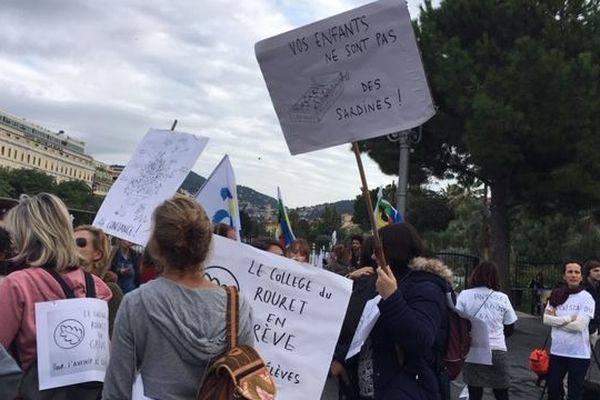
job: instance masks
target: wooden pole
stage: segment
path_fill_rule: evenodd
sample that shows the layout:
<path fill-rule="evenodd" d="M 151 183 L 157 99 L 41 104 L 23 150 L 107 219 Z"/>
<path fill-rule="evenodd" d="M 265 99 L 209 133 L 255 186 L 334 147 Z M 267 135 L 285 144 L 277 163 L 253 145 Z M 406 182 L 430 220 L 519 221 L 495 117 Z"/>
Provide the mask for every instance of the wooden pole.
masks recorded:
<path fill-rule="evenodd" d="M 170 130 L 173 131 L 174 131 L 176 126 L 178 122 L 178 121 L 179 120 L 175 119 L 172 125 Z"/>
<path fill-rule="evenodd" d="M 383 251 L 381 242 L 375 220 L 372 201 L 370 197 L 368 186 L 361 158 L 359 147 L 357 142 L 352 142 L 353 150 L 356 158 L 361 180 L 363 196 L 365 201 L 373 235 L 373 245 L 376 258 L 379 266 L 385 268 L 388 273 L 390 272 L 387 265 Z"/>

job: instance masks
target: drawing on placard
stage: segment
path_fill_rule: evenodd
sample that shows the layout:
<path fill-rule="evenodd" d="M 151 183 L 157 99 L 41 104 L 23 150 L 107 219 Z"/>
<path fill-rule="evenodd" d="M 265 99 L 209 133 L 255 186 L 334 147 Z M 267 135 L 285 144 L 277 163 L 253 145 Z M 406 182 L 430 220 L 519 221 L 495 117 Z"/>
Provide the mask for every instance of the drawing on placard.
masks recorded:
<path fill-rule="evenodd" d="M 224 267 L 220 266 L 213 265 L 206 268 L 205 271 L 205 275 L 210 281 L 215 283 L 220 286 L 235 286 L 239 291 L 240 287 L 237 279 L 233 273 L 228 269 Z"/>
<path fill-rule="evenodd" d="M 290 107 L 289 114 L 291 120 L 297 123 L 319 123 L 331 107 L 344 91 L 343 82 L 349 79 L 349 72 L 337 72 L 333 73 L 316 75 L 311 78 L 311 85 L 303 94 L 295 104 Z"/>
<path fill-rule="evenodd" d="M 163 144 L 162 149 L 151 155 L 147 149 L 140 150 L 139 154 L 145 157 L 148 161 L 144 163 L 135 163 L 131 166 L 138 170 L 135 174 L 131 174 L 124 187 L 123 192 L 126 196 L 123 203 L 115 213 L 119 218 L 123 218 L 130 214 L 130 219 L 140 224 L 147 223 L 150 216 L 147 210 L 147 203 L 145 200 L 157 195 L 160 191 L 162 187 L 162 183 L 174 176 L 178 169 L 172 167 L 177 165 L 177 161 L 168 155 L 172 155 L 176 157 L 189 150 L 185 136 L 175 140 L 166 140 Z"/>
<path fill-rule="evenodd" d="M 55 328 L 53 337 L 56 345 L 63 349 L 71 349 L 76 347 L 82 342 L 85 337 L 85 328 L 79 321 L 72 319 L 68 319 L 59 323 Z"/>

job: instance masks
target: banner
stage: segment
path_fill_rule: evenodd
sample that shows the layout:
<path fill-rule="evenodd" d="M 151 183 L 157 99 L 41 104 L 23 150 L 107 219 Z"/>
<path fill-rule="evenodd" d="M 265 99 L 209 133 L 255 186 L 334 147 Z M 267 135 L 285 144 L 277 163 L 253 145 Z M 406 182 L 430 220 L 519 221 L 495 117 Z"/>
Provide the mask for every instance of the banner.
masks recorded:
<path fill-rule="evenodd" d="M 212 255 L 206 263 L 206 276 L 221 285 L 236 285 L 242 294 L 251 304 L 253 309 L 253 329 L 256 348 L 265 360 L 277 384 L 278 390 L 278 399 L 285 400 L 319 399 L 323 390 L 352 289 L 352 281 L 331 272 L 263 251 L 241 243 L 213 235 L 214 245 Z"/>
<path fill-rule="evenodd" d="M 225 155 L 206 181 L 197 194 L 196 199 L 205 209 L 213 224 L 225 223 L 233 227 L 237 234 L 237 240 L 241 241 L 241 226 L 235 176 L 228 155 Z"/>
<path fill-rule="evenodd" d="M 422 124 L 433 116 L 435 112 L 405 0 L 381 0 L 259 42 L 255 46 L 255 52 L 291 155 L 300 154 L 341 144 L 375 137 L 413 128 Z"/>
<path fill-rule="evenodd" d="M 48 389 L 86 382 L 95 381 L 103 382 L 109 358 L 108 311 L 108 303 L 103 300 L 92 298 L 78 298 L 36 303 L 35 307 L 38 374 L 40 390 Z"/>
<path fill-rule="evenodd" d="M 129 162 L 111 188 L 96 215 L 93 224 L 102 229 L 105 233 L 145 246 L 149 238 L 152 213 L 157 206 L 175 194 L 208 142 L 208 138 L 196 136 L 186 133 L 167 130 L 157 130 L 151 129 L 144 137 L 136 149 Z"/>

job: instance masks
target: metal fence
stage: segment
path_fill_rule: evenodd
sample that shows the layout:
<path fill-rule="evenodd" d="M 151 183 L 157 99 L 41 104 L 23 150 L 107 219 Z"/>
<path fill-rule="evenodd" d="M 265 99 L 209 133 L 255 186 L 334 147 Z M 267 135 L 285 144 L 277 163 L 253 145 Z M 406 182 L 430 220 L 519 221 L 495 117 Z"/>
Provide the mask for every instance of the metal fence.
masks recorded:
<path fill-rule="evenodd" d="M 521 259 L 516 259 L 511 266 L 511 279 L 509 292 L 511 296 L 511 300 L 515 309 L 529 313 L 539 313 L 543 307 L 541 305 L 549 295 L 550 291 L 562 278 L 562 262 L 534 262 Z M 480 260 L 478 256 L 468 254 L 452 252 L 438 252 L 433 255 L 440 259 L 451 268 L 454 274 L 454 289 L 458 292 L 466 287 L 467 280 L 473 269 L 478 264 Z M 543 277 L 543 285 L 544 289 L 539 289 L 529 288 L 532 281 L 540 272 Z"/>
<path fill-rule="evenodd" d="M 512 264 L 512 274 L 511 291 L 513 306 L 517 309 L 521 311 L 533 314 L 538 314 L 542 312 L 542 305 L 550 294 L 550 290 L 556 286 L 562 279 L 562 262 L 534 262 L 518 259 Z M 543 289 L 530 288 L 533 279 L 540 273 L 543 279 Z"/>
<path fill-rule="evenodd" d="M 471 255 L 452 252 L 438 252 L 433 255 L 443 261 L 454 273 L 454 290 L 459 291 L 465 288 L 466 281 L 474 267 L 479 263 L 479 257 Z"/>

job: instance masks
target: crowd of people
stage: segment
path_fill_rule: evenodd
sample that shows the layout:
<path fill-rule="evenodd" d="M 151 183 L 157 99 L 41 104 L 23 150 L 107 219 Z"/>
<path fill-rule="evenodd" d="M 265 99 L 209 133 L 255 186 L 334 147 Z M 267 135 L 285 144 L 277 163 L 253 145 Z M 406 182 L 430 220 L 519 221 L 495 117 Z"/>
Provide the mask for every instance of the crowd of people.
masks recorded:
<path fill-rule="evenodd" d="M 101 230 L 89 224 L 73 228 L 66 206 L 54 195 L 43 193 L 33 196 L 22 196 L 19 203 L 5 215 L 0 233 L 0 305 L 0 343 L 24 370 L 21 381 L 12 397 L 26 399 L 130 399 L 135 379 L 141 379 L 147 397 L 158 399 L 194 399 L 212 359 L 223 353 L 227 345 L 227 292 L 203 275 L 214 234 L 236 240 L 238 232 L 222 223 L 214 227 L 200 204 L 180 195 L 165 201 L 154 211 L 151 236 L 145 249 L 137 249 L 130 241 L 112 240 Z M 453 308 L 485 323 L 491 355 L 490 366 L 467 360 L 462 372 L 470 400 L 481 399 L 486 388 L 491 389 L 496 399 L 508 399 L 511 385 L 506 338 L 513 333 L 518 318 L 507 295 L 502 291 L 497 265 L 485 260 L 473 270 L 466 286 L 453 301 L 453 272 L 443 262 L 430 256 L 416 229 L 407 222 L 381 227 L 379 234 L 386 266 L 378 266 L 373 237 L 352 236 L 348 247 L 340 244 L 332 247 L 326 269 L 353 280 L 353 290 L 329 370 L 339 385 L 339 400 L 391 399 L 450 400 L 450 382 L 442 358 L 447 345 Z M 69 298 L 68 291 L 75 297 L 95 297 L 107 302 L 111 353 L 104 383 L 79 384 L 40 391 L 38 379 L 35 303 Z M 589 366 L 592 347 L 597 338 L 600 319 L 600 261 L 571 261 L 564 264 L 562 283 L 554 289 L 543 311 L 543 323 L 551 327 L 550 368 L 547 380 L 550 400 L 564 398 L 580 400 L 584 376 Z M 274 239 L 262 238 L 253 241 L 252 246 L 296 261 L 309 268 L 310 244 L 299 237 L 287 246 Z M 378 296 L 379 317 L 359 352 L 351 358 L 345 359 L 366 302 Z M 252 308 L 242 295 L 239 308 L 239 343 L 253 346 Z"/>

